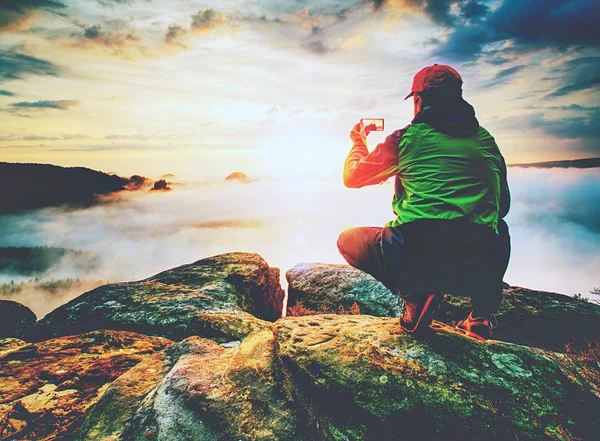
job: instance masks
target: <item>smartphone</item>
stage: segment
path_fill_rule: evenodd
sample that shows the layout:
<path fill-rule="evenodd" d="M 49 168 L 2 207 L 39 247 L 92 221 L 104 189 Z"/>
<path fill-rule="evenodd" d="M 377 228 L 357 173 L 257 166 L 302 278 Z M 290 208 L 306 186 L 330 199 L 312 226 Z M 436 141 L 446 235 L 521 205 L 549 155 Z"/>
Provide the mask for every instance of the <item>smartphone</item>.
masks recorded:
<path fill-rule="evenodd" d="M 370 132 L 371 131 L 383 131 L 384 129 L 384 119 L 382 118 L 362 118 L 361 121 L 362 122 L 364 126 L 366 131 Z"/>

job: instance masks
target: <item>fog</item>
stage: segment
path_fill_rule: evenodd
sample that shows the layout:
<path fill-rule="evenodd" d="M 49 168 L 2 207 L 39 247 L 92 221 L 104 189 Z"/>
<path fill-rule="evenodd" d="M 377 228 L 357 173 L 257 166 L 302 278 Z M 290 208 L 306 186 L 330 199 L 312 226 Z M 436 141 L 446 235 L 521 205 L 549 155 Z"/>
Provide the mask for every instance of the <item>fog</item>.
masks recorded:
<path fill-rule="evenodd" d="M 0 217 L 0 246 L 58 246 L 97 253 L 98 265 L 88 270 L 77 269 L 68 259 L 58 262 L 43 275 L 44 279 L 82 278 L 87 280 L 130 281 L 145 278 L 164 270 L 212 255 L 232 251 L 247 251 L 260 253 L 270 265 L 280 267 L 283 273 L 297 262 L 313 261 L 344 263 L 336 248 L 337 236 L 346 228 L 359 225 L 381 225 L 394 217 L 391 210 L 392 180 L 382 185 L 359 189 L 347 189 L 337 180 L 297 180 L 260 180 L 247 184 L 225 181 L 197 183 L 185 182 L 170 192 L 126 193 L 107 203 L 85 209 L 71 210 L 52 208 Z M 513 205 L 507 218 L 512 238 L 512 256 L 505 280 L 512 285 L 569 294 L 580 293 L 590 298 L 589 290 L 600 285 L 600 174 L 598 169 L 527 169 L 509 168 L 509 176 Z M 40 293 L 24 292 L 10 298 L 28 305 L 40 316 L 80 293 L 69 289 L 50 302 Z M 1 274 L 0 282 L 24 279 L 16 275 Z"/>

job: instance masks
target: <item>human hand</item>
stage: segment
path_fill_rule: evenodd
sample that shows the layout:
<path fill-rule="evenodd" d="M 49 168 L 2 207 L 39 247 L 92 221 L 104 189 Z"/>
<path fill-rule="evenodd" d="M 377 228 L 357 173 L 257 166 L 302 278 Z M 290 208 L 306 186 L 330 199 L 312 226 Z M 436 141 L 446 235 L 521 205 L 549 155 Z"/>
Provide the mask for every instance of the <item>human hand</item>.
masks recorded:
<path fill-rule="evenodd" d="M 350 137 L 354 144 L 359 143 L 363 143 L 366 147 L 366 138 L 368 134 L 368 131 L 366 131 L 364 125 L 362 121 L 356 124 L 355 124 L 350 133 Z"/>

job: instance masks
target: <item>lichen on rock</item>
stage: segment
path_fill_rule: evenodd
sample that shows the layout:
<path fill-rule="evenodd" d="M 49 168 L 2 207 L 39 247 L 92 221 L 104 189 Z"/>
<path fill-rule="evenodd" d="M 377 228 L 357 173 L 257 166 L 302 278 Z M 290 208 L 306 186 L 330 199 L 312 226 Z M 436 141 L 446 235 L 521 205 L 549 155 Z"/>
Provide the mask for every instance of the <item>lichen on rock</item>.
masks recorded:
<path fill-rule="evenodd" d="M 100 329 L 127 330 L 179 340 L 192 335 L 199 335 L 224 341 L 240 337 L 260 328 L 269 327 L 263 320 L 275 320 L 281 316 L 284 294 L 279 283 L 279 269 L 270 267 L 258 254 L 246 253 L 228 253 L 207 258 L 160 273 L 147 279 L 136 282 L 118 283 L 102 286 L 80 296 L 49 314 L 37 323 L 30 337 L 37 340 L 63 335 L 75 334 Z"/>
<path fill-rule="evenodd" d="M 275 328 L 279 356 L 290 373 L 290 382 L 295 402 L 305 411 L 300 415 L 313 431 L 315 439 L 342 440 L 417 439 L 422 440 L 487 439 L 575 439 L 579 436 L 589 437 L 598 427 L 594 417 L 600 409 L 598 401 L 582 388 L 575 387 L 554 362 L 532 349 L 516 345 L 496 342 L 482 343 L 456 333 L 450 327 L 436 322 L 436 332 L 427 340 L 419 340 L 401 330 L 396 320 L 361 316 L 320 315 L 279 320 Z M 555 432 L 564 434 L 564 438 L 548 435 Z"/>
<path fill-rule="evenodd" d="M 0 347 L 12 349 L 0 351 L 0 439 L 13 440 L 41 440 L 66 439 L 75 435 L 87 411 L 102 395 L 109 384 L 148 356 L 173 344 L 167 339 L 120 331 L 98 331 L 80 335 L 63 337 L 33 344 L 18 344 L 14 341 L 0 340 Z"/>
<path fill-rule="evenodd" d="M 275 353 L 273 334 L 268 329 L 249 334 L 239 345 L 228 347 L 197 337 L 189 337 L 167 351 L 165 360 L 155 372 L 161 372 L 149 380 L 142 374 L 154 360 L 148 359 L 146 363 L 137 366 L 111 385 L 83 426 L 80 441 L 113 441 L 138 440 L 165 441 L 185 439 L 216 441 L 226 439 L 265 440 L 299 440 L 302 428 L 298 426 L 294 406 L 283 387 Z M 121 418 L 106 418 L 106 415 L 121 415 Z"/>

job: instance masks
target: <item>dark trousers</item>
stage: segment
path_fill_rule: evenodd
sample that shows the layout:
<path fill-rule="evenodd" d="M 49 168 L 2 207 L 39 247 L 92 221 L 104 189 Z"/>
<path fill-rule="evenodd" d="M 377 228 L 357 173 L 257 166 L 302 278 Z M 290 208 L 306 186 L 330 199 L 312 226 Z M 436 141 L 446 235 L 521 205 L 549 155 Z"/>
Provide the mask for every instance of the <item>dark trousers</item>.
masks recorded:
<path fill-rule="evenodd" d="M 385 227 L 357 227 L 346 230 L 340 235 L 337 243 L 339 251 L 350 265 L 368 273 L 380 281 L 394 293 L 402 296 L 412 293 L 427 293 L 437 291 L 470 297 L 474 316 L 488 316 L 498 310 L 502 297 L 502 280 L 507 268 L 510 256 L 510 237 L 508 227 L 504 220 L 500 220 L 497 235 L 491 228 L 462 220 L 443 220 L 434 219 L 417 221 L 391 228 Z"/>

